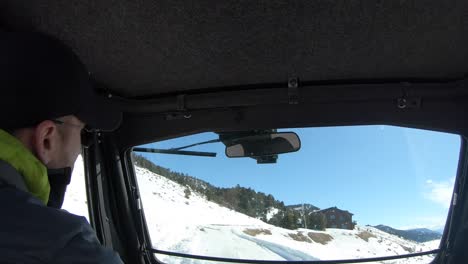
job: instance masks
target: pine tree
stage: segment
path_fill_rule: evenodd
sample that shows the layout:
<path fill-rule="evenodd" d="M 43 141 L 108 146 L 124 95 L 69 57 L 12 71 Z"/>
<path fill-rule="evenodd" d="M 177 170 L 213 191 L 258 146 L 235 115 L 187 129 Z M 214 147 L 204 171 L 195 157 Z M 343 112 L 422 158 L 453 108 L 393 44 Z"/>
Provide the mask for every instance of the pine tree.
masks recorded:
<path fill-rule="evenodd" d="M 319 230 L 325 230 L 327 226 L 327 222 L 326 217 L 324 214 L 320 213 L 312 213 L 308 218 L 308 227 L 312 229 Z"/>

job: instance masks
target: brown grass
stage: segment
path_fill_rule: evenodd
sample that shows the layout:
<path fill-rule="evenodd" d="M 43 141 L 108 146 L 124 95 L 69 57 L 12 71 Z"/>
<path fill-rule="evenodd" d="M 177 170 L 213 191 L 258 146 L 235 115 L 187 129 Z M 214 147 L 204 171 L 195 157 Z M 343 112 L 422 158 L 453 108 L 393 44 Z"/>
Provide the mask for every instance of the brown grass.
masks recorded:
<path fill-rule="evenodd" d="M 332 236 L 328 234 L 320 233 L 309 232 L 308 235 L 308 237 L 314 241 L 314 242 L 319 243 L 323 245 L 324 245 L 333 240 L 333 238 Z"/>
<path fill-rule="evenodd" d="M 311 240 L 307 237 L 302 234 L 302 233 L 299 232 L 295 234 L 288 234 L 289 236 L 290 237 L 296 241 L 302 242 L 306 242 L 311 243 Z"/>
<path fill-rule="evenodd" d="M 367 243 L 369 240 L 369 238 L 374 237 L 372 238 L 376 238 L 376 236 L 367 231 L 362 231 L 356 235 L 358 236 L 358 237 L 366 241 Z"/>
<path fill-rule="evenodd" d="M 271 231 L 267 229 L 247 229 L 243 230 L 244 233 L 251 236 L 256 236 L 260 234 L 268 235 L 272 235 Z"/>

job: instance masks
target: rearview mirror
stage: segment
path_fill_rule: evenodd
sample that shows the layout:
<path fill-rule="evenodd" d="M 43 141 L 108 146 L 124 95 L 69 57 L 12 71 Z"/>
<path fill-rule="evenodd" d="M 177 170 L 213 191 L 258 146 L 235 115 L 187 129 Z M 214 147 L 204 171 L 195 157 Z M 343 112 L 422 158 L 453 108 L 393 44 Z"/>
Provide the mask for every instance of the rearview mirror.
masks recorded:
<path fill-rule="evenodd" d="M 293 132 L 280 132 L 278 133 L 273 133 L 259 134 L 250 136 L 246 136 L 236 140 L 236 144 L 227 147 L 225 152 L 227 157 L 258 157 L 267 156 L 298 151 L 302 145 L 297 134 Z"/>

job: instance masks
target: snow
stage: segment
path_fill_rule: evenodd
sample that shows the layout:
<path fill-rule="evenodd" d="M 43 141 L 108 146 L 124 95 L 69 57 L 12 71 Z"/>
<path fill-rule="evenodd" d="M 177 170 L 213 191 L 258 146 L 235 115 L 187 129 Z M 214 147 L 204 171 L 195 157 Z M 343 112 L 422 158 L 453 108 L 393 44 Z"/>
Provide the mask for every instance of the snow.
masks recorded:
<path fill-rule="evenodd" d="M 276 215 L 279 211 L 279 209 L 278 208 L 270 207 L 266 215 L 266 218 L 268 222 L 274 215 Z"/>
<path fill-rule="evenodd" d="M 64 201 L 62 208 L 73 214 L 83 216 L 89 221 L 88 205 L 87 204 L 85 183 L 84 172 L 84 168 L 82 156 L 80 155 L 77 159 L 75 163 L 71 180 L 70 184 L 67 189 Z"/>
<path fill-rule="evenodd" d="M 143 168 L 135 167 L 140 193 L 142 198 L 143 206 L 153 247 L 162 250 L 215 257 L 270 260 L 329 260 L 363 258 L 388 256 L 420 252 L 438 248 L 440 240 L 418 243 L 402 239 L 384 232 L 372 227 L 358 226 L 353 230 L 331 229 L 319 231 L 305 229 L 289 230 L 270 225 L 260 220 L 240 213 L 206 200 L 204 196 L 193 190 L 188 198 L 185 197 L 185 187 L 164 177 L 153 173 Z M 66 199 L 63 207 L 72 213 L 87 216 L 86 193 L 84 189 L 82 162 L 81 156 L 76 164 L 71 184 L 68 189 Z M 200 260 L 186 259 L 158 254 L 157 257 L 165 263 L 215 263 Z M 389 261 L 381 263 L 429 263 L 434 257 L 428 256 Z M 316 236 L 331 236 L 331 240 L 327 242 L 309 238 L 309 234 Z M 278 212 L 278 208 L 270 208 L 266 217 L 270 218 Z"/>

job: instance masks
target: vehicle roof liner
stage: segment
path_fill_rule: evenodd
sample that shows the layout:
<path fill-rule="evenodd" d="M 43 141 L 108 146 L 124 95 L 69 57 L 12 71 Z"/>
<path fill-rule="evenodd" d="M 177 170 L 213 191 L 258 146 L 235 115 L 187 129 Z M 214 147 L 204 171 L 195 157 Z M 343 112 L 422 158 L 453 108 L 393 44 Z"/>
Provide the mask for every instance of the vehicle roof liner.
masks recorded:
<path fill-rule="evenodd" d="M 150 0 L 128 1 L 41 1 L 5 0 L 0 3 L 0 23 L 6 30 L 37 30 L 55 35 L 74 48 L 92 73 L 96 81 L 114 93 L 129 98 L 151 96 L 266 83 L 285 83 L 290 77 L 306 81 L 416 79 L 462 79 L 468 71 L 468 1 L 451 1 L 430 0 L 398 1 L 367 0 L 357 1 L 304 0 L 296 1 L 158 1 Z"/>

